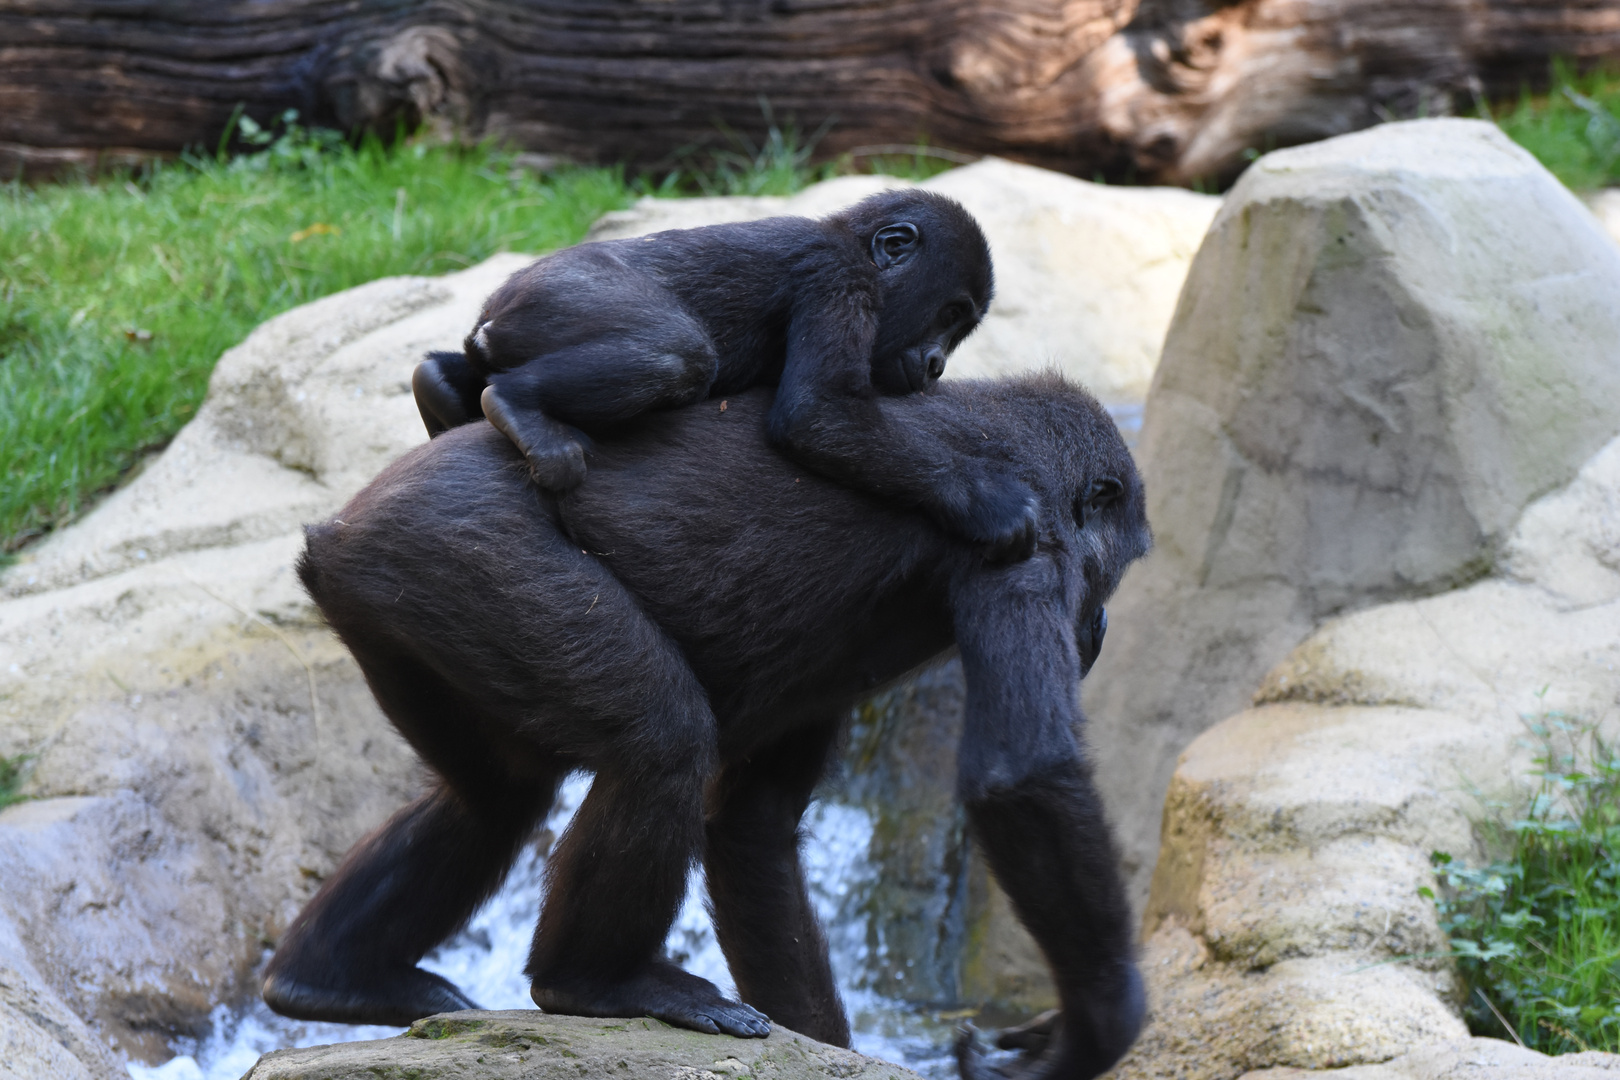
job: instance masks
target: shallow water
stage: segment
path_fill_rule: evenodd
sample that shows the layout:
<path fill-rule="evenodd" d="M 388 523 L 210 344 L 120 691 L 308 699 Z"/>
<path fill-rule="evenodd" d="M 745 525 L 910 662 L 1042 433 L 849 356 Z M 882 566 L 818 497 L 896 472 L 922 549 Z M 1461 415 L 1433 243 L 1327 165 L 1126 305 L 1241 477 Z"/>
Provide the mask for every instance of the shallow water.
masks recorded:
<path fill-rule="evenodd" d="M 864 809 L 820 800 L 806 813 L 803 859 L 817 913 L 827 929 L 832 967 L 854 1027 L 854 1048 L 940 1078 L 955 1075 L 949 1053 L 950 1023 L 877 995 L 868 987 L 869 931 L 860 909 L 876 874 L 867 857 L 874 825 Z M 548 839 L 560 835 L 589 789 L 589 776 L 575 775 L 565 783 L 539 842 L 522 854 L 501 890 L 476 914 L 465 929 L 423 961 L 422 966 L 452 980 L 483 1007 L 491 1009 L 533 1008 L 522 972 L 539 907 Z M 265 1053 L 275 1049 L 391 1037 L 403 1029 L 297 1022 L 278 1017 L 256 999 L 246 1010 L 234 1011 L 222 1005 L 214 1011 L 211 1035 L 204 1039 L 177 1041 L 175 1058 L 159 1066 L 128 1065 L 132 1080 L 237 1080 Z M 710 923 L 701 873 L 694 872 L 688 894 L 666 943 L 666 952 L 686 969 L 711 980 L 729 995 L 736 992 Z"/>

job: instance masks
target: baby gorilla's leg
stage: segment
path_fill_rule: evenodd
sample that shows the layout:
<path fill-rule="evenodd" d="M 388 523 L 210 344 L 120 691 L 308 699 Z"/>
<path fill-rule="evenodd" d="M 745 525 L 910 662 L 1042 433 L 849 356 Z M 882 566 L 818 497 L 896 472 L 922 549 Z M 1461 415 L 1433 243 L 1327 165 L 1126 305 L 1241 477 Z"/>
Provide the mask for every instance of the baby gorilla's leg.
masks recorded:
<path fill-rule="evenodd" d="M 514 405 L 509 395 L 504 395 L 493 381 L 483 392 L 480 404 L 485 418 L 523 453 L 536 484 L 543 488 L 561 492 L 577 486 L 585 477 L 585 439 L 578 431 L 551 418 L 537 408 Z"/>
<path fill-rule="evenodd" d="M 614 335 L 550 352 L 512 369 L 492 375 L 480 401 L 484 415 L 523 452 L 539 486 L 564 492 L 584 480 L 587 439 L 574 425 L 587 429 L 621 423 L 645 412 L 688 405 L 706 395 L 716 373 L 715 353 L 707 339 L 688 335 L 673 344 L 650 346 L 641 334 Z"/>

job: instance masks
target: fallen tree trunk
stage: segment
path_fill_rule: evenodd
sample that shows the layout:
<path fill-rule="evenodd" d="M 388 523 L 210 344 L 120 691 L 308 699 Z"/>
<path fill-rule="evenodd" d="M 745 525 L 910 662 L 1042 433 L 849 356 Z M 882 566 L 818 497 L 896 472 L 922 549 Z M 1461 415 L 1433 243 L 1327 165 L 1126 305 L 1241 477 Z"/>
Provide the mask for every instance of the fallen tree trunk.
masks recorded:
<path fill-rule="evenodd" d="M 0 163 L 12 172 L 213 145 L 238 104 L 262 122 L 291 107 L 315 121 L 351 130 L 424 122 L 466 138 L 493 136 L 574 160 L 666 165 L 687 149 L 723 142 L 722 128 L 759 135 L 762 100 L 804 132 L 832 123 L 817 151 L 829 157 L 875 145 L 916 142 L 1014 158 L 1083 175 L 1177 183 L 1225 180 L 1242 167 L 1245 150 L 1292 144 L 1368 126 L 1382 118 L 1437 113 L 1544 78 L 1551 56 L 1591 61 L 1620 57 L 1620 0 L 888 0 L 247 0 L 202 4 L 165 0 L 0 0 Z"/>

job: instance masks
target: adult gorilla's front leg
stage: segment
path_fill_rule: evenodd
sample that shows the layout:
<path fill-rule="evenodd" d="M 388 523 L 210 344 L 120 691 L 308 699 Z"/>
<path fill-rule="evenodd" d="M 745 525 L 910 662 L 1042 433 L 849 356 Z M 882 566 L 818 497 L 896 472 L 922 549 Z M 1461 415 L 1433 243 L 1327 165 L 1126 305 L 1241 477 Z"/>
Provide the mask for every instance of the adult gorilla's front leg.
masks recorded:
<path fill-rule="evenodd" d="M 1053 969 L 1061 1003 L 1061 1018 L 1026 1042 L 1033 1050 L 1016 1076 L 1088 1080 L 1108 1070 L 1136 1040 L 1146 1007 L 1143 984 L 1134 962 L 1130 913 L 1103 809 L 1076 739 L 1081 661 L 1076 639 L 1077 623 L 1089 619 L 1083 584 L 1065 580 L 1058 564 L 1039 555 L 1027 563 L 997 572 L 983 571 L 960 582 L 954 590 L 953 607 L 968 688 L 965 727 L 959 754 L 958 788 L 973 832 L 996 878 Z M 984 1062 L 971 1034 L 957 1045 L 963 1080 L 1002 1076 Z"/>
<path fill-rule="evenodd" d="M 807 892 L 798 852 L 800 822 L 816 784 L 824 772 L 838 727 L 837 721 L 795 732 L 727 769 L 720 778 L 715 806 L 709 821 L 705 866 L 717 937 L 743 1000 L 763 1010 L 775 1022 L 823 1042 L 846 1047 L 850 1045 L 850 1028 L 831 973 L 824 937 Z"/>

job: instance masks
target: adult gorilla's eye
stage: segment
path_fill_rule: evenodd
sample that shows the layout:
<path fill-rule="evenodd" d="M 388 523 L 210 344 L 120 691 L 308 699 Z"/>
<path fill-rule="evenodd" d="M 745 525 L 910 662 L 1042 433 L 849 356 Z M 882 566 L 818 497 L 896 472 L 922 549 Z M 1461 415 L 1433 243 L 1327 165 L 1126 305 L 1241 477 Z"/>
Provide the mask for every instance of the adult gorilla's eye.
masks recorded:
<path fill-rule="evenodd" d="M 1074 516 L 1077 523 L 1082 529 L 1100 511 L 1121 497 L 1124 487 L 1118 479 L 1105 476 L 1093 480 L 1075 500 Z"/>

